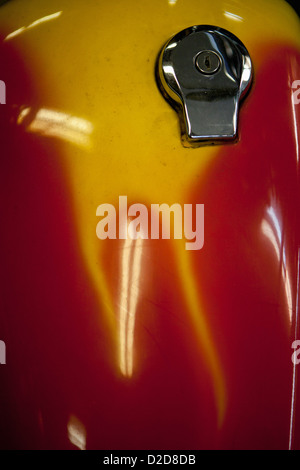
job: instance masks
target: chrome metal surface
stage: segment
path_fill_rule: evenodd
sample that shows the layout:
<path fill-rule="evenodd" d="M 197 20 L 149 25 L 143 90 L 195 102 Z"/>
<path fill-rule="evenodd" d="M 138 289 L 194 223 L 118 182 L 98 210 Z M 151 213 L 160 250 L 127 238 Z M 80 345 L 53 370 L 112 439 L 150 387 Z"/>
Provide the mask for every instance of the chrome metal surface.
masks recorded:
<path fill-rule="evenodd" d="M 236 140 L 239 103 L 249 89 L 252 81 L 252 64 L 248 51 L 240 40 L 228 31 L 214 26 L 202 25 L 188 28 L 182 31 L 170 39 L 161 52 L 158 63 L 157 76 L 159 85 L 162 92 L 180 114 L 183 138 L 190 145 L 198 145 Z"/>

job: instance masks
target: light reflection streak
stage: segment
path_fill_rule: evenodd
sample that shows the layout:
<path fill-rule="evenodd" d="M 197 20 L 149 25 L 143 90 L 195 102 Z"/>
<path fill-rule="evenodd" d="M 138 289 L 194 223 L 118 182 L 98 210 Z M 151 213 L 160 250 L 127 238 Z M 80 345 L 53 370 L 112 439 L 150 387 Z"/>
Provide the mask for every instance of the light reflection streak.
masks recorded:
<path fill-rule="evenodd" d="M 268 222 L 265 220 L 263 220 L 261 226 L 262 231 L 263 233 L 269 240 L 273 246 L 275 251 L 278 262 L 280 261 L 280 255 L 279 244 L 276 238 L 272 227 L 269 222 Z"/>
<path fill-rule="evenodd" d="M 251 67 L 248 61 L 245 60 L 244 63 L 244 67 L 245 67 L 243 71 L 243 80 L 244 82 L 248 82 L 250 80 L 251 74 Z"/>
<path fill-rule="evenodd" d="M 292 317 L 293 305 L 291 284 L 290 275 L 287 265 L 286 255 L 285 248 L 282 241 L 282 231 L 280 226 L 280 222 L 273 207 L 269 207 L 266 212 L 267 212 L 267 218 L 262 220 L 261 227 L 262 233 L 266 236 L 272 245 L 274 249 L 278 262 L 281 267 L 281 273 L 284 286 L 287 304 L 290 323 L 292 322 Z"/>
<path fill-rule="evenodd" d="M 290 324 L 292 324 L 293 302 L 290 275 L 287 265 L 285 249 L 282 243 L 282 231 L 280 227 L 280 223 L 273 207 L 269 207 L 267 211 L 270 221 L 263 219 L 261 227 L 263 233 L 270 241 L 275 251 L 278 262 L 281 267 L 282 278 L 284 283 L 286 297 L 288 309 Z M 294 424 L 295 402 L 296 378 L 296 366 L 294 363 L 293 368 L 292 391 L 291 405 L 289 439 L 289 449 L 292 449 L 293 440 Z M 297 285 L 295 326 L 295 340 L 297 336 L 298 326 L 298 314 L 299 292 L 299 249 L 298 251 L 298 257 Z M 282 249 L 282 255 L 280 254 Z"/>
<path fill-rule="evenodd" d="M 38 25 L 42 24 L 42 23 L 50 21 L 59 17 L 62 13 L 62 11 L 58 11 L 58 12 L 48 15 L 37 20 L 27 26 L 24 26 L 16 30 L 5 37 L 4 41 L 7 41 L 13 38 L 14 38 L 24 32 L 33 28 Z"/>
<path fill-rule="evenodd" d="M 121 261 L 121 287 L 119 313 L 119 335 L 120 357 L 120 367 L 121 371 L 124 376 L 131 377 L 133 372 L 134 333 L 136 314 L 139 292 L 139 286 L 141 267 L 142 245 L 143 241 L 141 237 L 135 240 L 127 238 L 124 243 Z"/>
<path fill-rule="evenodd" d="M 130 257 L 132 245 L 132 240 L 126 239 L 124 243 L 122 258 L 121 277 L 121 288 L 120 311 L 120 316 L 119 320 L 120 324 L 120 365 L 121 371 L 125 376 L 127 375 L 126 358 L 126 322 L 128 311 L 128 291 L 130 263 Z"/>
<path fill-rule="evenodd" d="M 295 403 L 296 381 L 296 363 L 293 363 L 293 371 L 292 392 L 291 407 L 290 422 L 289 445 L 289 450 L 292 450 L 293 444 L 294 423 L 295 409 Z M 293 89 L 292 92 L 291 98 L 292 102 L 292 109 L 295 138 L 297 165 L 299 165 L 299 144 L 298 131 L 299 127 L 297 122 L 296 111 L 296 105 L 293 98 Z M 294 339 L 297 340 L 298 328 L 299 303 L 299 285 L 300 253 L 298 248 L 297 269 L 297 287 L 296 304 L 295 327 L 295 332 Z"/>
<path fill-rule="evenodd" d="M 293 120 L 295 137 L 296 151 L 297 164 L 299 164 L 299 142 L 298 133 L 298 129 L 300 129 L 300 124 L 299 126 L 297 122 L 296 111 L 296 104 L 294 103 L 293 96 L 293 92 L 291 96 L 292 102 L 292 106 Z"/>
<path fill-rule="evenodd" d="M 237 15 L 230 12 L 225 11 L 224 14 L 227 18 L 232 19 L 238 21 L 243 21 L 243 18 L 242 17 Z"/>
<path fill-rule="evenodd" d="M 294 425 L 295 403 L 296 380 L 296 362 L 294 362 L 293 365 L 293 374 L 292 391 L 291 408 L 290 423 L 289 446 L 289 450 L 292 450 L 293 440 Z M 300 252 L 298 249 L 297 268 L 297 288 L 296 305 L 295 328 L 295 334 L 294 339 L 297 340 L 298 326 L 299 304 L 299 279 L 300 257 Z"/>
<path fill-rule="evenodd" d="M 20 125 L 21 125 L 26 117 L 30 114 L 31 110 L 31 108 L 29 107 L 25 108 L 23 108 L 20 112 L 17 118 L 17 124 Z"/>
<path fill-rule="evenodd" d="M 75 446 L 80 450 L 86 450 L 86 431 L 84 426 L 76 417 L 72 415 L 69 420 L 67 427 L 68 433 L 68 437 L 71 443 Z"/>
<path fill-rule="evenodd" d="M 163 68 L 165 74 L 171 76 L 176 83 L 178 84 L 178 81 L 174 71 L 174 69 L 173 67 L 168 65 L 164 65 Z M 172 49 L 176 46 L 171 45 L 171 47 L 168 46 L 169 49 Z"/>
<path fill-rule="evenodd" d="M 56 137 L 82 147 L 88 147 L 91 145 L 91 141 L 90 137 L 94 128 L 91 122 L 85 119 L 70 115 L 69 114 L 54 110 L 42 108 L 36 114 L 30 123 L 26 128 L 27 131 L 37 133 L 51 137 Z M 31 108 L 25 108 L 20 113 L 17 119 L 17 124 L 22 124 L 27 116 L 32 112 Z"/>

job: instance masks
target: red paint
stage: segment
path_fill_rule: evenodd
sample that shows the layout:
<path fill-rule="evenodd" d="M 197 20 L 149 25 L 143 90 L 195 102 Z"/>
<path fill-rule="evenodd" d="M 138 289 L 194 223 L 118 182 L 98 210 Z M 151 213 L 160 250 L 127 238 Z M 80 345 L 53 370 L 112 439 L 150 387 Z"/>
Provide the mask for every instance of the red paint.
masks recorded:
<path fill-rule="evenodd" d="M 291 50 L 276 48 L 277 54 L 257 72 L 253 89 L 241 112 L 240 141 L 237 145 L 224 147 L 198 187 L 193 190 L 192 203 L 205 203 L 205 249 L 195 254 L 195 268 L 198 272 L 198 281 L 220 350 L 226 373 L 229 400 L 227 418 L 218 445 L 227 448 L 288 448 L 293 372 L 291 344 L 295 336 L 295 329 L 297 301 L 297 255 L 299 244 L 299 164 L 297 158 L 294 118 L 291 103 L 291 84 L 300 74 L 300 56 Z M 262 221 L 269 206 L 274 206 L 282 232 L 281 259 L 279 263 L 273 246 L 262 232 Z M 282 273 L 282 261 L 285 252 L 291 283 L 291 290 L 293 305 L 292 322 L 290 326 Z M 300 119 L 300 107 L 295 106 L 295 116 L 299 127 Z M 297 424 L 296 447 L 300 446 Z"/>
<path fill-rule="evenodd" d="M 197 188 L 191 188 L 190 203 L 205 203 L 205 244 L 203 249 L 191 254 L 199 290 L 220 356 L 228 393 L 228 407 L 223 427 L 218 431 L 212 380 L 197 347 L 182 292 L 180 276 L 169 241 L 150 241 L 143 254 L 142 265 L 147 273 L 142 275 L 142 295 L 139 301 L 136 329 L 137 371 L 131 380 L 122 378 L 115 365 L 115 352 L 90 279 L 83 263 L 76 232 L 67 174 L 60 163 L 61 149 L 54 140 L 31 136 L 8 122 L 8 107 L 2 116 L 1 182 L 2 220 L 0 235 L 1 259 L 1 302 L 0 331 L 7 344 L 7 366 L 1 368 L 0 444 L 2 448 L 73 448 L 66 433 L 69 416 L 74 414 L 86 427 L 88 448 L 113 449 L 288 448 L 293 371 L 291 344 L 294 338 L 297 282 L 297 252 L 299 244 L 299 187 L 291 97 L 291 81 L 300 77 L 300 58 L 293 50 L 283 49 L 256 73 L 254 87 L 241 112 L 239 144 L 223 147 Z M 285 251 L 290 277 L 294 309 L 290 328 L 280 268 L 273 247 L 261 231 L 261 221 L 271 201 L 275 202 L 283 233 L 282 247 Z M 14 51 L 7 49 L 6 62 L 11 64 L 5 77 L 17 105 L 40 102 L 32 78 Z M 118 294 L 121 242 L 108 241 L 105 260 L 111 293 Z M 296 411 L 296 446 L 300 446 L 299 405 Z M 16 69 L 23 82 L 22 89 L 12 78 Z M 299 123 L 299 106 L 295 111 Z"/>

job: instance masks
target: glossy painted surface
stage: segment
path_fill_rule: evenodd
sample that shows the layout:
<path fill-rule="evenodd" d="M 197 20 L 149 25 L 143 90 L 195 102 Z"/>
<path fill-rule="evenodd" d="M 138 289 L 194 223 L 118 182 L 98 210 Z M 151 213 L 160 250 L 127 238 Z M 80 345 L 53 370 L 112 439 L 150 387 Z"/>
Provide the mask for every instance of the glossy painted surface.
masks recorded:
<path fill-rule="evenodd" d="M 292 103 L 292 83 L 300 77 L 300 47 L 299 20 L 283 2 L 216 1 L 207 9 L 205 1 L 118 1 L 113 8 L 106 2 L 41 2 L 29 0 L 21 13 L 19 0 L 0 7 L 0 78 L 7 84 L 7 104 L 0 107 L 2 228 L 0 232 L 1 266 L 0 338 L 7 344 L 7 364 L 1 367 L 1 448 L 176 449 L 221 448 L 277 448 L 300 447 L 300 411 L 297 405 L 297 367 L 291 362 L 291 342 L 298 337 L 299 161 L 299 134 L 300 106 Z M 255 85 L 240 111 L 240 139 L 236 145 L 187 149 L 181 143 L 177 115 L 162 98 L 155 83 L 154 68 L 159 50 L 171 35 L 193 24 L 215 24 L 236 34 L 248 48 L 254 65 Z M 118 205 L 118 195 L 127 195 L 130 203 L 205 203 L 205 245 L 201 251 L 188 252 L 179 240 L 100 241 L 96 236 L 96 207 L 104 202 Z"/>

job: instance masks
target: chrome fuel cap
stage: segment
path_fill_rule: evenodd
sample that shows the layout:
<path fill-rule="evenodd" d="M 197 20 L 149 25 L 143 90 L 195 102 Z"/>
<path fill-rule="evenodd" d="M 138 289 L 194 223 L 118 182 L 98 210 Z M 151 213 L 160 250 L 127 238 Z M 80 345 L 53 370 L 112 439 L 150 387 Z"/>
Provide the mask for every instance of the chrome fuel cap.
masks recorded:
<path fill-rule="evenodd" d="M 245 95 L 250 87 L 253 75 L 251 59 L 247 50 L 243 44 L 238 38 L 228 31 L 214 26 L 201 25 L 188 28 L 173 36 L 162 49 L 157 65 L 157 77 L 160 89 L 165 97 L 179 113 L 183 137 L 190 146 L 197 146 L 203 144 L 228 142 L 236 140 L 239 102 Z"/>

